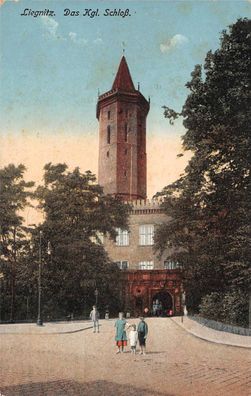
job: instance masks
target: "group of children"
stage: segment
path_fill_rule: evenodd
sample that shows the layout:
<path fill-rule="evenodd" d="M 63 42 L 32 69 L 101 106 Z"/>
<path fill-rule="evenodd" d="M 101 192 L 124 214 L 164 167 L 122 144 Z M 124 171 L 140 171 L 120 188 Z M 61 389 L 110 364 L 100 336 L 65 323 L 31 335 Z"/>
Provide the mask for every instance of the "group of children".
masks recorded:
<path fill-rule="evenodd" d="M 130 324 L 125 320 L 122 312 L 120 312 L 118 318 L 115 323 L 116 333 L 115 337 L 117 348 L 118 348 L 117 353 L 124 352 L 124 347 L 127 346 L 127 331 L 129 332 L 128 335 L 129 340 L 132 354 L 136 354 L 136 349 L 138 342 L 140 347 L 140 354 L 146 354 L 146 340 L 148 333 L 148 326 L 143 317 L 139 317 L 140 321 L 137 326 L 134 324 Z M 93 323 L 93 333 L 99 333 L 99 320 L 100 316 L 96 306 L 94 305 L 92 310 L 90 313 L 90 318 Z"/>
<path fill-rule="evenodd" d="M 115 323 L 116 332 L 115 341 L 116 339 L 116 344 L 118 348 L 117 353 L 120 353 L 124 351 L 124 347 L 127 346 L 127 336 L 126 331 L 129 331 L 128 336 L 130 344 L 132 354 L 136 354 L 137 343 L 139 343 L 140 349 L 140 354 L 146 354 L 146 340 L 148 333 L 148 326 L 143 317 L 140 317 L 140 321 L 138 325 L 132 324 L 128 324 L 123 317 L 123 313 L 119 313 L 119 317 Z"/>

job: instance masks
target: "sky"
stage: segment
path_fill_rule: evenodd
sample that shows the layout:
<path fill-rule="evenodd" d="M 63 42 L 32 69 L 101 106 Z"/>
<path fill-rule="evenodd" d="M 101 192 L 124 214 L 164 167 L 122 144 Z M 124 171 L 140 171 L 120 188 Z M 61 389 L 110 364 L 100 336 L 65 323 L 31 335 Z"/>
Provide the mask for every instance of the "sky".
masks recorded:
<path fill-rule="evenodd" d="M 103 93 L 110 90 L 124 49 L 125 54 L 135 86 L 140 82 L 140 89 L 144 96 L 152 100 L 147 123 L 148 191 L 149 197 L 177 178 L 184 168 L 190 154 L 177 158 L 181 150 L 181 137 L 185 132 L 181 120 L 171 127 L 163 115 L 163 104 L 180 111 L 188 93 L 185 86 L 195 65 L 202 64 L 208 50 L 216 50 L 220 44 L 219 39 L 221 31 L 241 17 L 250 17 L 251 1 L 216 1 L 158 1 L 64 1 L 0 0 L 0 56 L 0 89 L 1 93 L 0 168 L 10 163 L 23 163 L 29 168 L 25 177 L 40 182 L 44 164 L 48 162 L 66 162 L 71 168 L 77 166 L 83 171 L 89 169 L 96 174 L 98 159 L 98 122 L 95 115 L 98 92 Z M 128 16 L 105 16 L 106 9 L 124 11 Z M 98 10 L 99 16 L 82 16 L 86 9 Z M 34 11 L 50 10 L 51 16 L 34 16 Z M 64 9 L 73 14 L 79 11 L 79 16 L 66 16 Z"/>

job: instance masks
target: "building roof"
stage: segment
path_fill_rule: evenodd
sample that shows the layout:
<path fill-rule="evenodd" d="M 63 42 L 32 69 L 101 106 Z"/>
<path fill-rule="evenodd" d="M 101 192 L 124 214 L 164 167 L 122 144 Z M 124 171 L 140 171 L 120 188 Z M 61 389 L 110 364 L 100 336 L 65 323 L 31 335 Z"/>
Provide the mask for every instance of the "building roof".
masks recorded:
<path fill-rule="evenodd" d="M 115 79 L 113 83 L 112 90 L 131 91 L 135 91 L 135 89 L 130 73 L 125 57 L 123 56 L 121 59 L 120 63 Z"/>

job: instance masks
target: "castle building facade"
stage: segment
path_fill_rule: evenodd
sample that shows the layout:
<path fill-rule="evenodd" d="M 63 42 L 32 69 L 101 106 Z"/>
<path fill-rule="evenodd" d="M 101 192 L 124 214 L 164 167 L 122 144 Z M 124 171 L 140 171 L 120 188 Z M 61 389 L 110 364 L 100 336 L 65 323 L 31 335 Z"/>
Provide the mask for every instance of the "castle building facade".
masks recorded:
<path fill-rule="evenodd" d="M 151 312 L 156 299 L 161 305 L 163 314 L 171 311 L 175 314 L 180 314 L 182 309 L 181 304 L 181 273 L 177 263 L 165 259 L 167 251 L 163 253 L 160 258 L 154 250 L 154 234 L 159 224 L 169 221 L 158 200 L 147 200 L 147 166 L 146 143 L 146 119 L 150 108 L 150 104 L 141 93 L 139 89 L 135 89 L 125 57 L 123 55 L 111 90 L 99 96 L 97 106 L 97 117 L 99 121 L 99 167 L 98 178 L 99 184 L 103 187 L 106 194 L 117 196 L 131 205 L 131 211 L 129 221 L 129 230 L 117 229 L 116 243 L 107 238 L 104 239 L 104 246 L 111 260 L 115 262 L 123 272 L 123 293 L 125 308 L 135 314 L 141 314 L 146 307 Z"/>

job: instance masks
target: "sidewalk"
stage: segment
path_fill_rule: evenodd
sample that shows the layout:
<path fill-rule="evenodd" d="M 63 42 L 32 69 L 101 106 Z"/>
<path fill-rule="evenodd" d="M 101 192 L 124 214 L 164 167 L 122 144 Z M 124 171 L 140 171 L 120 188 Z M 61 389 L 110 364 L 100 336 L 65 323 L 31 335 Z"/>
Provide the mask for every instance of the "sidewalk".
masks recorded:
<path fill-rule="evenodd" d="M 47 334 L 62 334 L 73 333 L 93 328 L 92 327 L 92 322 L 85 320 L 87 321 L 57 322 L 46 322 L 41 326 L 36 325 L 36 323 L 12 324 L 0 324 L 0 335 L 5 334 L 24 334 L 28 335 Z"/>
<path fill-rule="evenodd" d="M 182 317 L 171 317 L 172 321 L 189 333 L 194 336 L 204 340 L 210 342 L 216 343 L 224 345 L 231 346 L 246 348 L 251 348 L 251 336 L 244 336 L 216 330 L 212 329 L 200 324 L 193 320 L 184 315 L 182 323 Z"/>

